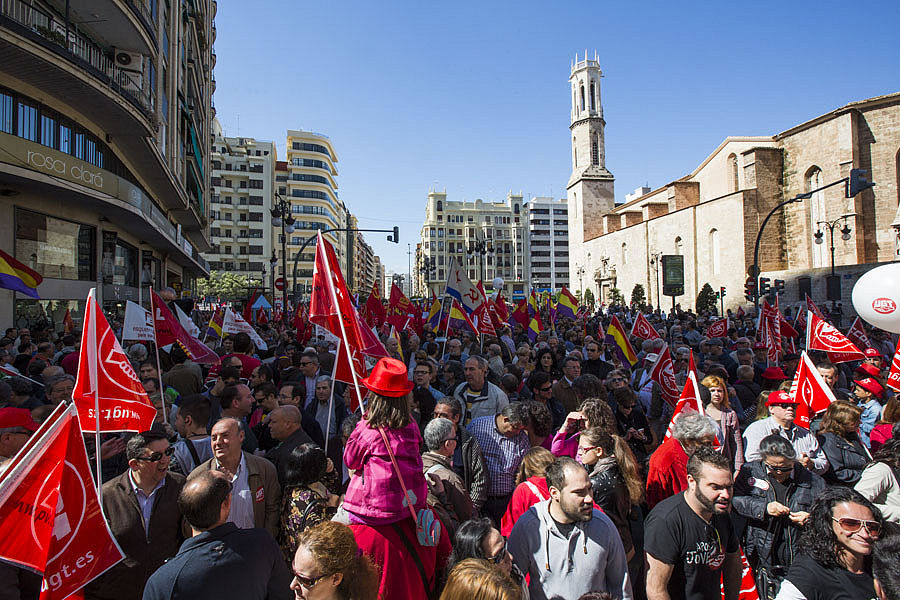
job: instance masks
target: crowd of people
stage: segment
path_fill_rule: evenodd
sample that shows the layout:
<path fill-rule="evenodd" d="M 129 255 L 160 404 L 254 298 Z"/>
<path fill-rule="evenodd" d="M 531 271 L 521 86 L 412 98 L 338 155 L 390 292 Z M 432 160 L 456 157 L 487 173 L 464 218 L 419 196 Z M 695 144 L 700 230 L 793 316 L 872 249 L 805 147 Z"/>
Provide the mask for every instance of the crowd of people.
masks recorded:
<path fill-rule="evenodd" d="M 101 453 L 103 513 L 126 558 L 84 588 L 86 600 L 187 598 L 408 599 L 737 599 L 753 581 L 759 598 L 783 600 L 900 599 L 900 399 L 885 382 L 895 345 L 888 333 L 870 329 L 865 361 L 833 364 L 825 354 L 809 353 L 836 400 L 805 429 L 795 422 L 798 401 L 789 391 L 800 357 L 787 352 L 771 362 L 751 316 L 734 318 L 726 337 L 710 338 L 703 333 L 712 316 L 680 311 L 643 313 L 661 337 L 653 340 L 631 339 L 638 361 L 631 365 L 604 333 L 612 316 L 629 325 L 637 315 L 632 308 L 603 306 L 578 321 L 559 319 L 554 328 L 531 336 L 518 323 L 485 340 L 468 331 L 406 331 L 382 338 L 389 357 L 379 359 L 359 388 L 332 379 L 337 349 L 324 336 L 298 340 L 296 331 L 269 322 L 256 328 L 270 349 L 261 352 L 245 332 L 225 336 L 214 345 L 221 362 L 211 368 L 194 363 L 178 345 L 158 351 L 148 343 L 122 343 L 159 416 L 148 432 L 105 435 L 99 448 L 86 436 L 89 453 Z M 7 329 L 0 341 L 0 365 L 10 376 L 0 382 L 0 461 L 13 457 L 56 405 L 71 397 L 78 365 L 78 336 L 38 328 Z M 670 350 L 679 386 L 695 364 L 703 410 L 674 413 L 649 371 L 663 349 Z M 41 577 L 6 565 L 0 569 L 0 600 L 38 598 Z"/>

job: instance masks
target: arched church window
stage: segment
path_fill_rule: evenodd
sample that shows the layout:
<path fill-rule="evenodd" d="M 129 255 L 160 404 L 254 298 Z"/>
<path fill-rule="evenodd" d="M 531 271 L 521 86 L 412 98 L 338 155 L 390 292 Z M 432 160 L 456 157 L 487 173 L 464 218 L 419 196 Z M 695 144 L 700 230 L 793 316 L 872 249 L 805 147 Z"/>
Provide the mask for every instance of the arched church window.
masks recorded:
<path fill-rule="evenodd" d="M 596 111 L 595 88 L 595 82 L 591 80 L 590 87 L 590 111 Z"/>
<path fill-rule="evenodd" d="M 728 159 L 732 182 L 732 191 L 735 192 L 740 189 L 739 182 L 739 171 L 737 158 L 735 154 L 731 154 Z"/>
<path fill-rule="evenodd" d="M 710 232 L 709 235 L 711 270 L 714 275 L 718 275 L 720 272 L 720 246 L 719 233 L 717 229 L 713 228 Z"/>

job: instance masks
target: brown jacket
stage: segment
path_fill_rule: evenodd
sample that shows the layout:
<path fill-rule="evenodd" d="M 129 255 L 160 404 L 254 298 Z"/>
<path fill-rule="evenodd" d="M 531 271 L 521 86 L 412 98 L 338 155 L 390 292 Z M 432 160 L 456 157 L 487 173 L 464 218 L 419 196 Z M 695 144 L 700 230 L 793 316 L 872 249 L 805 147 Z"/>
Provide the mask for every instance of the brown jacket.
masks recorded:
<path fill-rule="evenodd" d="M 163 486 L 154 495 L 148 535 L 146 534 L 139 504 L 126 471 L 103 485 L 102 492 L 103 509 L 111 531 L 125 555 L 125 559 L 113 567 L 85 588 L 85 600 L 140 600 L 147 580 L 165 561 L 176 555 L 183 540 L 181 526 L 182 516 L 177 505 L 177 499 L 185 481 L 183 476 L 173 473 L 167 473 Z"/>
<path fill-rule="evenodd" d="M 566 413 L 577 411 L 579 402 L 576 393 L 567 380 L 563 377 L 558 380 L 552 387 L 552 396 L 561 403 Z"/>
<path fill-rule="evenodd" d="M 265 528 L 277 539 L 280 526 L 280 519 L 282 494 L 276 470 L 273 464 L 264 458 L 243 452 L 248 469 L 248 481 L 250 490 L 254 497 L 253 507 L 255 526 L 259 528 Z M 188 481 L 202 472 L 215 468 L 216 459 L 212 458 L 194 469 L 188 477 Z"/>

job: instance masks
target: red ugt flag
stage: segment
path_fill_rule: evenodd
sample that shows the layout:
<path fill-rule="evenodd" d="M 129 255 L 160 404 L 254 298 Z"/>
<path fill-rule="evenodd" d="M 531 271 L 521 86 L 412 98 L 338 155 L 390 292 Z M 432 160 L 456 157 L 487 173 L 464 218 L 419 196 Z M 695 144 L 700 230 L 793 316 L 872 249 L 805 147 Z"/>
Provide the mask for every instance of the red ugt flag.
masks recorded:
<path fill-rule="evenodd" d="M 808 314 L 808 320 L 806 346 L 807 350 L 815 350 L 826 351 L 831 362 L 836 364 L 842 362 L 846 362 L 865 359 L 865 355 L 845 336 L 831 324 L 811 311 Z"/>
<path fill-rule="evenodd" d="M 650 373 L 650 378 L 659 385 L 662 397 L 669 404 L 674 407 L 679 399 L 680 393 L 674 371 L 674 366 L 667 344 L 659 353 L 656 361 L 651 368 Z"/>
<path fill-rule="evenodd" d="M 900 341 L 898 344 L 891 362 L 891 366 L 886 385 L 896 391 L 900 391 Z"/>
<path fill-rule="evenodd" d="M 93 482 L 75 405 L 60 404 L 18 454 L 0 477 L 0 559 L 44 574 L 40 600 L 61 600 L 75 593 L 125 557 L 107 527 Z"/>
<path fill-rule="evenodd" d="M 642 313 L 638 312 L 631 331 L 631 336 L 635 336 L 645 340 L 657 339 L 661 338 L 659 334 Z"/>
<path fill-rule="evenodd" d="M 707 332 L 707 336 L 711 338 L 722 338 L 727 337 L 727 334 L 729 326 L 729 320 L 727 316 L 725 318 L 715 321 L 708 326 Z"/>
<path fill-rule="evenodd" d="M 77 377 L 72 396 L 78 411 L 78 416 L 82 431 L 94 433 L 97 429 L 97 415 L 95 411 L 99 405 L 99 432 L 146 431 L 150 429 L 157 413 L 101 311 L 92 290 L 87 298 L 81 342 Z"/>
<path fill-rule="evenodd" d="M 817 370 L 805 351 L 801 354 L 801 358 L 790 389 L 790 394 L 798 403 L 795 420 L 796 424 L 808 429 L 811 421 L 816 414 L 825 410 L 836 398 Z"/>

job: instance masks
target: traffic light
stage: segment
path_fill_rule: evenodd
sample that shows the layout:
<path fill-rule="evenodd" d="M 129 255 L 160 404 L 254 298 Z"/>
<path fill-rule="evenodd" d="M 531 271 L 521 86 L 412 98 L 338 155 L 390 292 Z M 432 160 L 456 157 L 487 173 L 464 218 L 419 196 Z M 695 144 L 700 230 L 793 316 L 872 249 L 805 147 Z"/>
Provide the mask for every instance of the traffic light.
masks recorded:
<path fill-rule="evenodd" d="M 776 294 L 780 294 L 784 293 L 785 281 L 780 279 L 775 279 L 773 282 L 773 286 Z"/>
<path fill-rule="evenodd" d="M 770 279 L 766 277 L 759 277 L 759 292 L 760 296 L 764 296 L 770 293 L 771 287 L 769 283 Z"/>
<path fill-rule="evenodd" d="M 756 297 L 756 279 L 753 277 L 748 277 L 745 282 L 745 297 L 749 302 L 753 302 Z"/>
<path fill-rule="evenodd" d="M 875 182 L 869 182 L 867 176 L 867 170 L 859 169 L 851 169 L 849 177 L 847 196 L 849 198 L 855 197 L 857 195 L 861 192 L 874 186 Z"/>
<path fill-rule="evenodd" d="M 726 288 L 727 287 L 724 286 L 720 287 L 720 297 L 724 298 L 725 296 L 726 298 Z"/>

